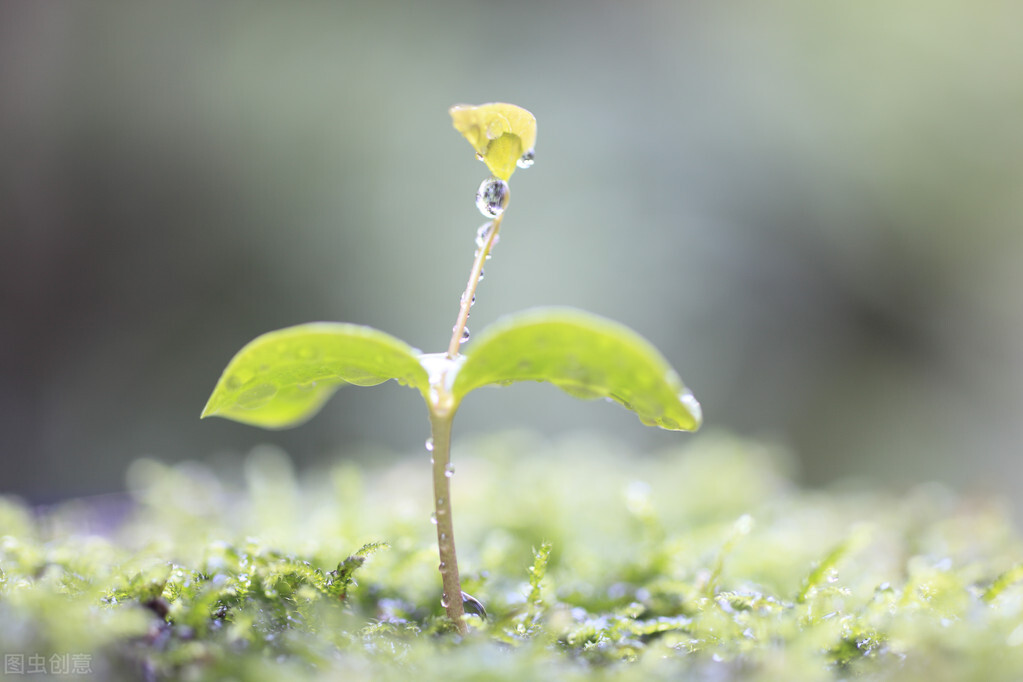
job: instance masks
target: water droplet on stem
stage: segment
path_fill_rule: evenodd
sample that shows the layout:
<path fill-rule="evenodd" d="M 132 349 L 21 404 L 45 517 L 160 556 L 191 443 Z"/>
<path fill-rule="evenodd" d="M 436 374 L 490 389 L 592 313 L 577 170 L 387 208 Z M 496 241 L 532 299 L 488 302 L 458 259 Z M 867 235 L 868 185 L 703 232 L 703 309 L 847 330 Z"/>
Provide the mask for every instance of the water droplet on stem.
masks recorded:
<path fill-rule="evenodd" d="M 468 327 L 464 327 L 462 333 L 458 343 L 462 344 L 466 343 L 470 337 L 470 331 Z"/>
<path fill-rule="evenodd" d="M 509 194 L 508 185 L 504 180 L 491 176 L 483 181 L 480 185 L 476 195 L 476 204 L 481 213 L 488 218 L 496 218 L 502 214 L 508 202 Z"/>
<path fill-rule="evenodd" d="M 475 241 L 478 248 L 483 248 L 494 222 L 487 222 L 478 228 Z"/>
<path fill-rule="evenodd" d="M 432 437 L 428 437 L 425 442 L 425 448 L 428 452 L 432 452 L 434 449 L 434 441 Z"/>
<path fill-rule="evenodd" d="M 453 464 L 450 463 L 445 466 L 445 476 L 449 478 L 453 476 L 455 472 L 455 468 Z"/>

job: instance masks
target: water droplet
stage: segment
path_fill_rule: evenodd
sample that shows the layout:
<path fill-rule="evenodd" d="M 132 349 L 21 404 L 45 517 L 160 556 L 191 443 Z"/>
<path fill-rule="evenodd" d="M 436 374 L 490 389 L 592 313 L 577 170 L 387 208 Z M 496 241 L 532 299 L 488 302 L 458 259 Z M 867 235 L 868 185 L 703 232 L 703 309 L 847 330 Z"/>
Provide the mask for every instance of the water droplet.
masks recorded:
<path fill-rule="evenodd" d="M 446 563 L 442 561 L 441 561 L 438 567 L 439 571 L 443 572 L 446 568 Z"/>
<path fill-rule="evenodd" d="M 446 533 L 440 533 L 439 536 L 439 541 L 443 541 L 447 540 L 447 536 L 448 537 Z M 443 561 L 441 565 L 442 571 L 444 566 Z"/>
<path fill-rule="evenodd" d="M 508 185 L 504 180 L 491 176 L 482 182 L 476 194 L 476 204 L 481 213 L 488 218 L 496 218 L 502 214 L 507 204 L 509 196 Z"/>
<path fill-rule="evenodd" d="M 522 169 L 526 169 L 532 166 L 535 161 L 535 149 L 530 149 L 525 151 L 521 157 L 517 160 L 516 165 Z"/>
<path fill-rule="evenodd" d="M 428 452 L 432 452 L 434 449 L 434 441 L 432 437 L 428 437 L 425 442 L 425 448 Z"/>
<path fill-rule="evenodd" d="M 493 222 L 487 222 L 478 228 L 475 242 L 478 248 L 482 248 L 485 244 L 486 240 L 493 225 Z"/>
<path fill-rule="evenodd" d="M 431 512 L 430 518 L 431 524 L 436 525 L 438 522 L 436 513 Z"/>
<path fill-rule="evenodd" d="M 482 162 L 486 160 L 485 159 L 484 155 L 480 152 L 476 152 L 476 156 L 475 154 L 477 160 Z"/>
<path fill-rule="evenodd" d="M 227 387 L 231 389 L 236 389 L 242 387 L 256 377 L 256 373 L 250 369 L 243 368 L 234 372 L 227 380 Z"/>
<path fill-rule="evenodd" d="M 478 279 L 478 282 L 483 281 L 485 273 L 485 271 L 481 269 Z"/>
<path fill-rule="evenodd" d="M 464 344 L 469 340 L 470 336 L 470 331 L 468 327 L 464 327 L 462 333 L 459 343 Z"/>
<path fill-rule="evenodd" d="M 450 463 L 445 466 L 445 476 L 449 478 L 453 476 L 455 472 L 455 468 L 453 464 Z"/>
<path fill-rule="evenodd" d="M 442 497 L 438 497 L 436 502 L 438 506 L 445 504 L 446 498 Z"/>
<path fill-rule="evenodd" d="M 471 595 L 463 591 L 462 596 L 464 609 L 466 613 L 474 614 L 485 620 L 487 617 L 487 613 L 483 603 Z"/>
<path fill-rule="evenodd" d="M 440 602 L 442 607 L 446 609 L 449 605 L 449 601 L 448 597 L 446 593 L 443 593 Z"/>
<path fill-rule="evenodd" d="M 699 424 L 702 420 L 702 409 L 700 404 L 690 391 L 685 391 L 679 395 L 679 400 L 686 408 Z"/>
<path fill-rule="evenodd" d="M 488 122 L 486 131 L 487 137 L 491 140 L 496 139 L 505 133 L 510 131 L 510 126 L 508 120 L 502 116 L 498 116 L 493 118 Z"/>
<path fill-rule="evenodd" d="M 263 383 L 244 391 L 237 396 L 236 402 L 241 408 L 252 409 L 263 406 L 275 397 L 278 391 L 277 386 L 267 383 Z"/>

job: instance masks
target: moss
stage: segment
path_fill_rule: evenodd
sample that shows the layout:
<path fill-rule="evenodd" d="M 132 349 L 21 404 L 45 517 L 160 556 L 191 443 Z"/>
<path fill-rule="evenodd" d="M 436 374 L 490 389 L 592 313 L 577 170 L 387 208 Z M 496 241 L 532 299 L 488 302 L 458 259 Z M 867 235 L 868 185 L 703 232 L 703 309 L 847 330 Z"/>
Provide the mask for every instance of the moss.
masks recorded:
<path fill-rule="evenodd" d="M 103 679 L 515 679 L 849 679 L 1015 679 L 1023 673 L 1023 544 L 1004 510 L 991 501 L 961 498 L 933 485 L 902 492 L 801 490 L 787 478 L 784 458 L 759 445 L 713 435 L 699 437 L 683 450 L 641 457 L 584 436 L 551 443 L 521 433 L 457 446 L 454 502 L 459 511 L 464 588 L 487 605 L 488 621 L 473 617 L 469 636 L 453 635 L 439 602 L 428 490 L 429 465 L 419 459 L 365 471 L 348 464 L 298 477 L 283 454 L 265 448 L 251 455 L 239 472 L 216 475 L 203 465 L 138 462 L 129 473 L 130 496 L 121 501 L 78 501 L 32 511 L 15 499 L 0 500 L 0 638 L 6 663 L 31 660 L 52 672 L 71 655 Z"/>

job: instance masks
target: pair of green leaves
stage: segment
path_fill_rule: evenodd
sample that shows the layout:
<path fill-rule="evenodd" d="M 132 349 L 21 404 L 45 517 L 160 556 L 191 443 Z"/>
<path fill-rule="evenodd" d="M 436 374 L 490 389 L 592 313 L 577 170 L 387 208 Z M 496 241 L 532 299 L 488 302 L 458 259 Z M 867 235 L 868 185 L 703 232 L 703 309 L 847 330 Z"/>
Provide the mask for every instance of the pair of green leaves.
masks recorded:
<path fill-rule="evenodd" d="M 701 423 L 700 407 L 665 359 L 650 343 L 624 326 L 601 317 L 573 309 L 541 308 L 503 318 L 477 336 L 471 354 L 451 360 L 439 354 L 422 354 L 399 339 L 369 327 L 339 323 L 309 323 L 267 333 L 250 342 L 228 364 L 201 416 L 217 416 L 267 428 L 284 428 L 300 424 L 315 415 L 335 391 L 347 384 L 370 386 L 392 379 L 419 390 L 430 405 L 431 386 L 441 381 L 457 405 L 466 394 L 479 387 L 530 380 L 548 382 L 579 398 L 608 398 L 635 412 L 644 423 L 671 430 L 695 430 Z"/>

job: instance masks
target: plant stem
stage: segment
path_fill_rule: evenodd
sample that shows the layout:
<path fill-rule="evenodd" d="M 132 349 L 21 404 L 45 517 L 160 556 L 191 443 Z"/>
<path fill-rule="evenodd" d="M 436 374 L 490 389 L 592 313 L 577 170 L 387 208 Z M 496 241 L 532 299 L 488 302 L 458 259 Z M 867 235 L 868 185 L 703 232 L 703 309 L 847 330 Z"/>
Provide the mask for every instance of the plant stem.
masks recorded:
<path fill-rule="evenodd" d="M 465 290 L 461 297 L 459 313 L 454 326 L 447 353 L 449 358 L 454 359 L 459 353 L 459 348 L 479 281 L 483 266 L 496 240 L 504 213 L 503 212 L 495 218 L 484 242 L 477 250 L 473 264 Z"/>
<path fill-rule="evenodd" d="M 460 634 L 466 634 L 468 628 L 463 618 L 464 610 L 454 538 L 448 467 L 450 460 L 450 441 L 454 410 L 440 405 L 430 405 L 430 417 L 433 447 L 433 479 L 435 502 L 435 513 L 443 591 L 442 603 L 448 616 Z"/>
<path fill-rule="evenodd" d="M 442 603 L 448 616 L 460 634 L 466 634 L 467 627 L 463 618 L 464 610 L 454 538 L 452 509 L 449 483 L 450 445 L 452 424 L 457 405 L 447 388 L 445 372 L 431 388 L 431 397 L 428 401 L 432 435 L 433 479 L 435 503 L 435 514 L 443 589 Z M 457 356 L 484 264 L 497 238 L 504 211 L 494 219 L 482 243 L 478 246 L 465 290 L 461 297 L 459 311 L 446 356 L 453 361 Z"/>

